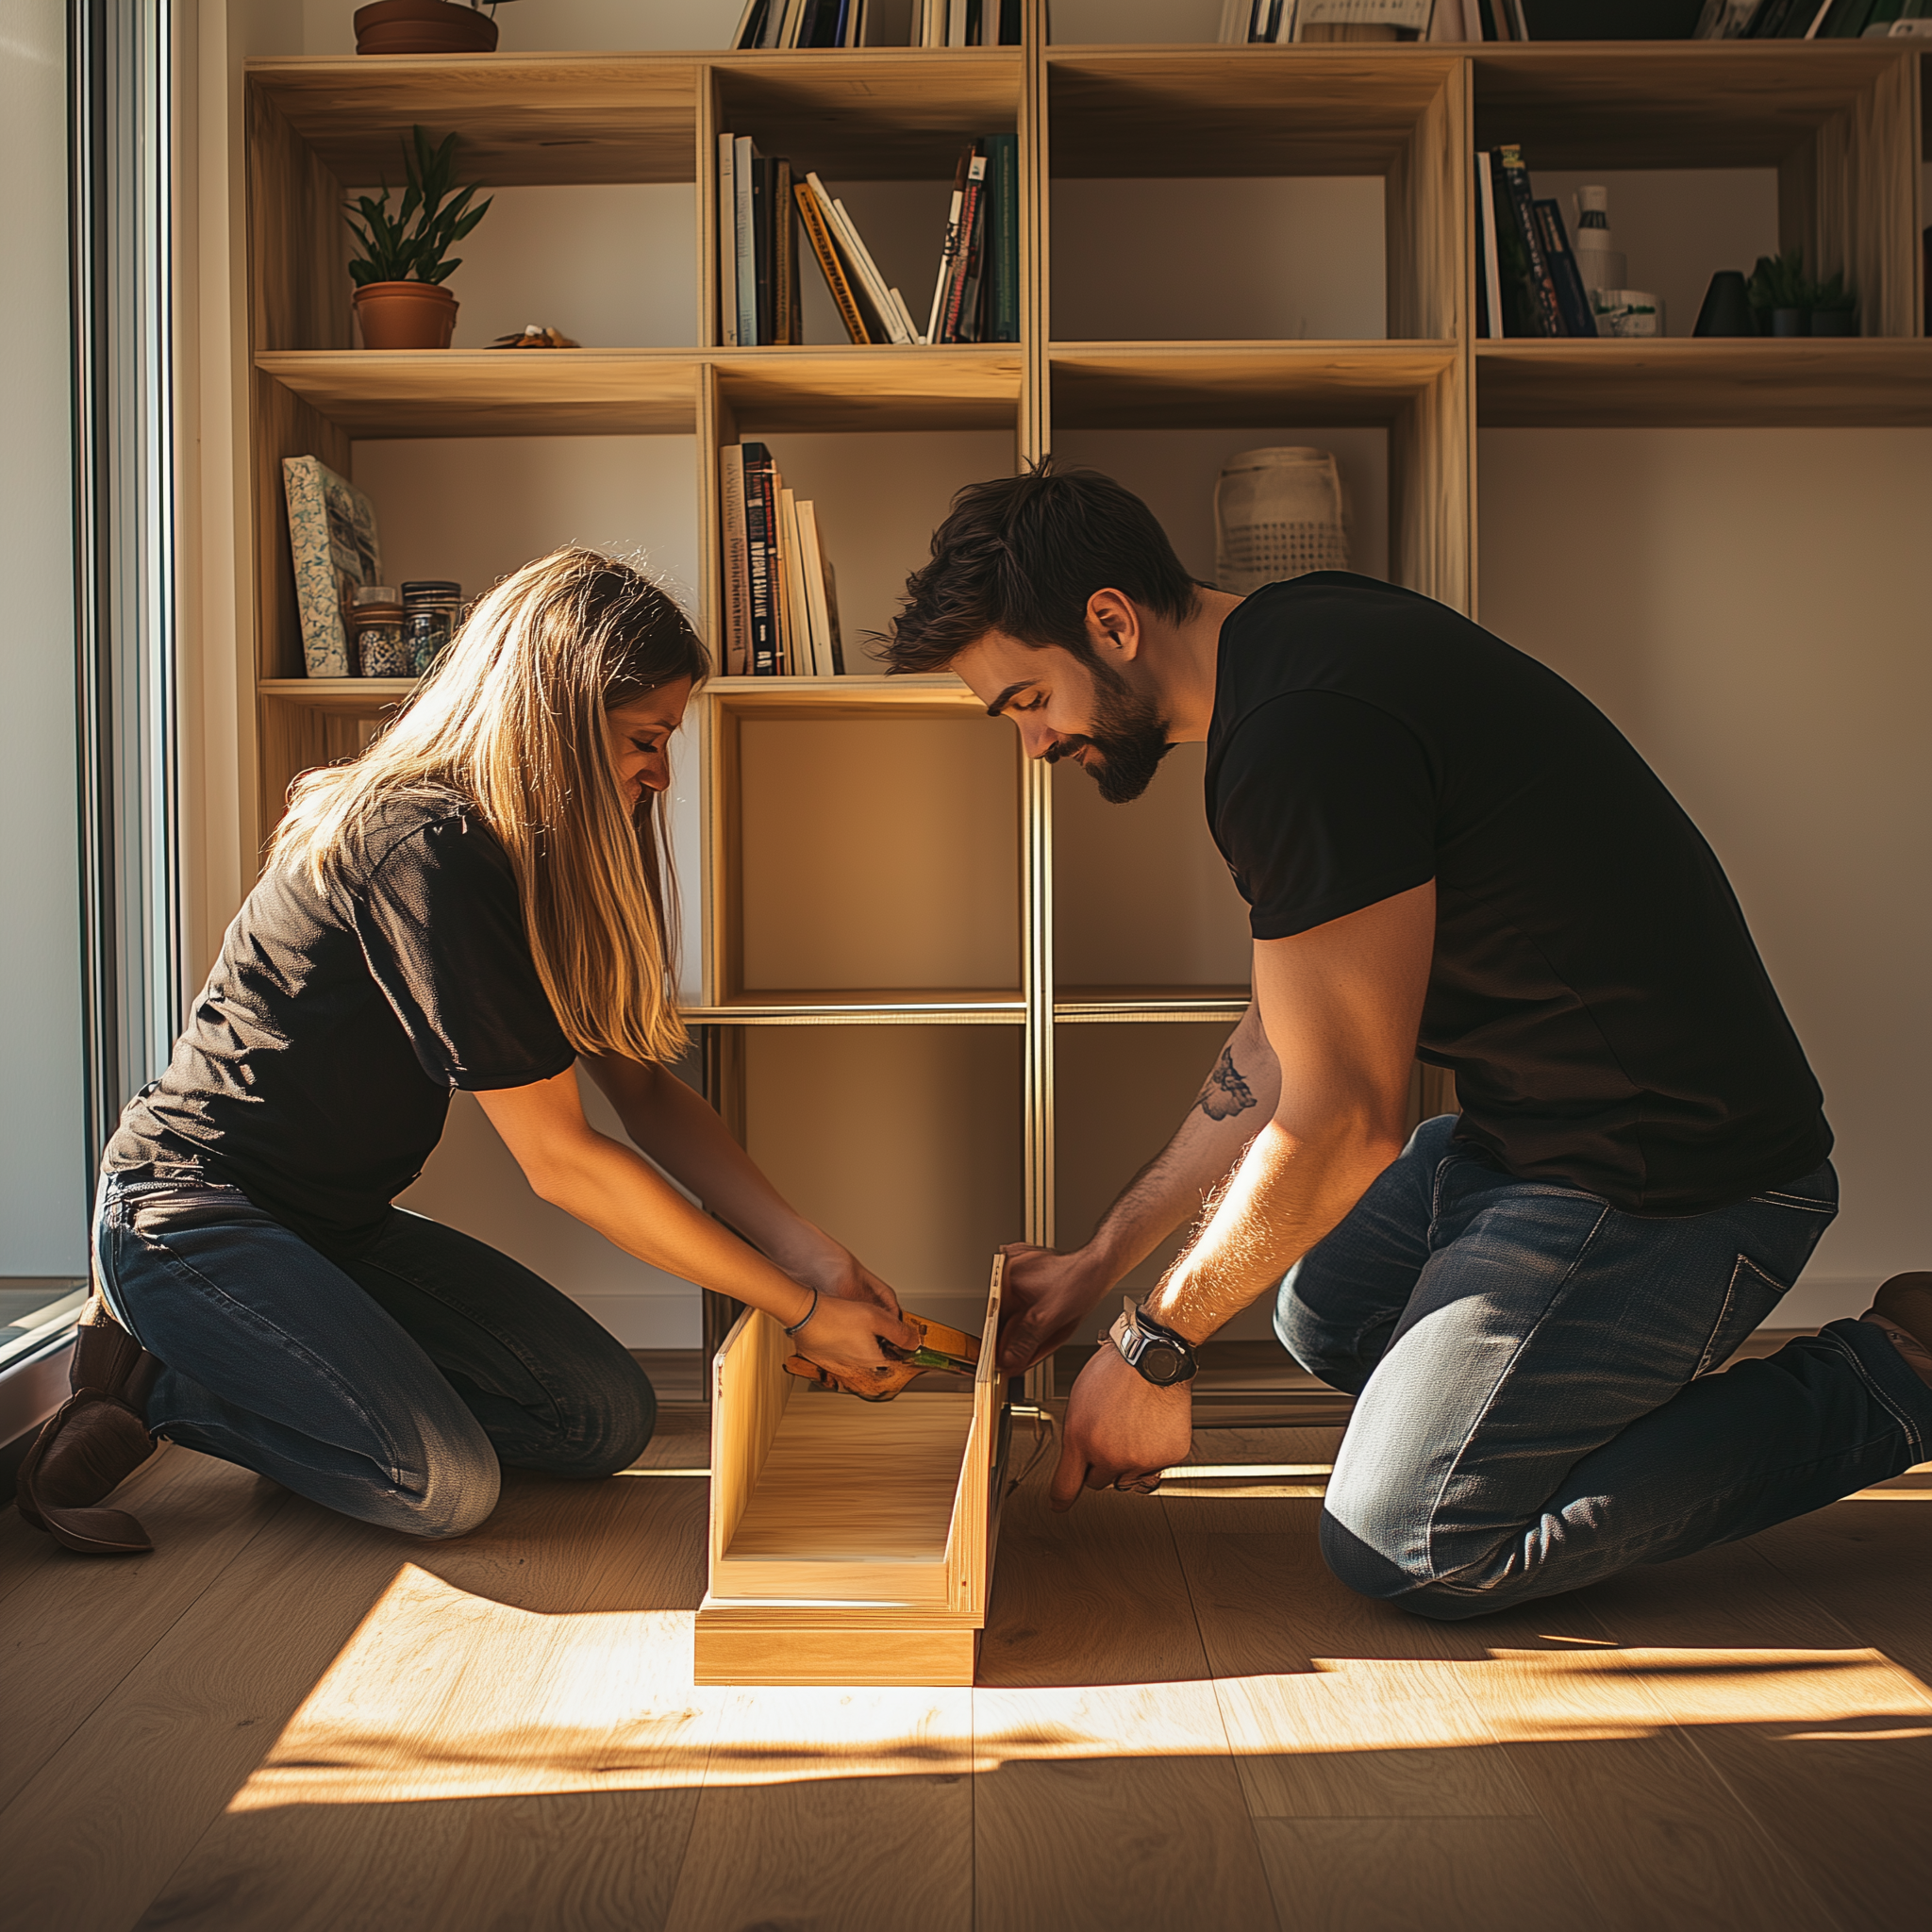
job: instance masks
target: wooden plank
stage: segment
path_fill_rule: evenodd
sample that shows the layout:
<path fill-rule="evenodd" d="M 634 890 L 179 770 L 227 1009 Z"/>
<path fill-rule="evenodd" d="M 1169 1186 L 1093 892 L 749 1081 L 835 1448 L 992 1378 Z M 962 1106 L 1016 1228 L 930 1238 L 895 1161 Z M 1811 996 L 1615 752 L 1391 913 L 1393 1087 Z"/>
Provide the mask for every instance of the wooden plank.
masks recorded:
<path fill-rule="evenodd" d="M 1606 1923 L 1588 1895 L 1579 1893 L 1574 1874 L 1549 1828 L 1540 1819 L 1487 1818 L 1373 1818 L 1260 1820 L 1256 1828 L 1270 1880 L 1298 1932 L 1363 1932 L 1366 1927 L 1391 1932 L 1426 1924 L 1434 1932 L 1545 1932 L 1553 1925 L 1600 1927 Z"/>
<path fill-rule="evenodd" d="M 249 1472 L 166 1445 L 116 1492 L 114 1501 L 138 1516 L 156 1541 L 152 1555 L 112 1561 L 76 1558 L 10 1512 L 0 1517 L 0 1551 L 5 1569 L 6 1667 L 0 1674 L 0 1730 L 8 1744 L 0 1758 L 0 1808 L 13 1802 L 93 1712 L 113 1701 L 123 1681 L 192 1605 L 215 1575 L 269 1523 L 284 1500 L 284 1492 Z"/>
<path fill-rule="evenodd" d="M 1108 1491 L 1085 1494 L 1068 1517 L 1048 1512 L 1043 1467 L 1010 1498 L 974 1705 L 976 1897 L 982 1925 L 1193 1924 L 1208 1899 L 1216 1928 L 1273 1928 L 1277 1923 L 1181 1571 L 1158 1505 Z"/>
<path fill-rule="evenodd" d="M 1225 341 L 1189 343 L 1054 343 L 1049 352 L 1056 422 L 1067 427 L 1185 427 L 1392 424 L 1455 365 L 1457 351 L 1447 341 Z"/>
<path fill-rule="evenodd" d="M 701 1576 L 705 1516 L 701 1486 L 674 1482 L 587 1485 L 515 1479 L 483 1536 L 451 1545 L 411 1545 L 360 1532 L 387 1555 L 391 1577 L 267 1753 L 151 1907 L 142 1924 L 219 1928 L 404 1928 L 495 1923 L 545 1927 L 661 1925 L 693 1813 L 716 1711 L 695 1699 L 684 1666 L 691 1605 Z"/>
<path fill-rule="evenodd" d="M 1775 167 L 1832 117 L 1847 109 L 1900 56 L 1874 42 L 1759 41 L 1538 44 L 1474 51 L 1476 149 L 1520 142 L 1533 170 Z"/>
<path fill-rule="evenodd" d="M 463 180 L 492 186 L 546 183 L 677 182 L 692 179 L 693 127 L 701 62 L 691 55 L 496 55 L 420 57 L 278 57 L 247 62 L 249 97 L 272 103 L 339 180 L 356 186 L 400 180 L 403 146 L 413 124 L 459 136 Z"/>
<path fill-rule="evenodd" d="M 795 430 L 849 432 L 1009 427 L 1018 424 L 1024 365 L 1020 344 L 997 343 L 924 346 L 845 344 L 829 346 L 781 346 L 713 352 L 721 386 L 748 435 Z"/>
<path fill-rule="evenodd" d="M 1916 1867 L 1883 1852 L 1923 1836 L 1922 1793 L 1932 1777 L 1932 1690 L 1768 1564 L 1751 1544 L 1731 1544 L 1673 1563 L 1635 1569 L 1590 1591 L 1591 1608 L 1624 1649 L 1618 1667 L 1675 1723 L 1802 1873 L 1811 1893 L 1837 1917 L 1860 1924 L 1901 1921 L 1921 1909 Z M 1874 1857 L 1846 1857 L 1845 1847 L 1869 1841 Z"/>
<path fill-rule="evenodd" d="M 701 1685 L 939 1687 L 973 1685 L 980 1638 L 974 1627 L 936 1627 L 931 1620 L 917 1624 L 859 1624 L 848 1615 L 836 1622 L 812 1621 L 810 1611 L 800 1608 L 801 1622 L 755 1624 L 721 1622 L 716 1605 L 708 1603 L 694 1631 L 694 1680 Z"/>
<path fill-rule="evenodd" d="M 873 1406 L 843 1396 L 802 1391 L 783 1409 L 739 1519 L 711 1563 L 711 1591 L 729 1598 L 818 1596 L 838 1599 L 947 1603 L 946 1556 L 963 1457 L 974 1422 L 974 1399 L 962 1392 Z"/>
<path fill-rule="evenodd" d="M 1654 341 L 1516 341 L 1475 343 L 1478 420 L 1484 426 L 1551 427 L 1667 426 L 1904 426 L 1932 423 L 1932 342 L 1897 340 L 1669 340 Z"/>
<path fill-rule="evenodd" d="M 1355 46 L 1223 47 L 1166 46 L 1049 49 L 1046 56 L 1055 177 L 1202 177 L 1290 175 L 1382 175 L 1394 161 L 1461 58 L 1439 45 L 1384 49 Z"/>
<path fill-rule="evenodd" d="M 760 1689 L 725 1694 L 668 1919 L 666 1932 L 715 1932 L 722 1927 L 832 1925 L 850 1932 L 898 1932 L 907 1927 L 963 1932 L 974 1924 L 972 1692 L 965 1690 Z"/>
<path fill-rule="evenodd" d="M 483 350 L 373 350 L 344 349 L 282 349 L 258 354 L 257 367 L 347 436 L 361 439 L 543 435 L 694 434 L 701 362 L 690 350 L 603 349 L 512 352 Z"/>
<path fill-rule="evenodd" d="M 796 1384 L 781 1368 L 791 1347 L 776 1322 L 748 1307 L 732 1327 L 713 1364 L 711 1397 L 711 1471 L 708 1550 L 713 1572 L 728 1547 L 755 1490 L 772 1442 Z"/>

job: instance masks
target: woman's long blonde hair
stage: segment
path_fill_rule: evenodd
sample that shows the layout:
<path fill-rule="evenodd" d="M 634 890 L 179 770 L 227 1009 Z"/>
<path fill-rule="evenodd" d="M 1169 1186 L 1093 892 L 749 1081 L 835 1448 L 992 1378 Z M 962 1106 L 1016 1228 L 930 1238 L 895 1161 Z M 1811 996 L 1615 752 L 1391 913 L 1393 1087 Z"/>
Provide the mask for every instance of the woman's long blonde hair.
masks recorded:
<path fill-rule="evenodd" d="M 677 1057 L 687 1041 L 675 1002 L 675 900 L 665 825 L 649 790 L 635 809 L 625 804 L 611 759 L 604 713 L 677 679 L 702 680 L 709 668 L 705 649 L 672 599 L 639 570 L 583 548 L 564 548 L 524 567 L 485 597 L 394 724 L 356 760 L 301 775 L 271 845 L 270 862 L 305 866 L 319 891 L 390 800 L 454 791 L 467 800 L 510 858 L 519 885 L 527 936 L 541 983 L 566 1036 L 580 1053 L 660 1061 Z"/>

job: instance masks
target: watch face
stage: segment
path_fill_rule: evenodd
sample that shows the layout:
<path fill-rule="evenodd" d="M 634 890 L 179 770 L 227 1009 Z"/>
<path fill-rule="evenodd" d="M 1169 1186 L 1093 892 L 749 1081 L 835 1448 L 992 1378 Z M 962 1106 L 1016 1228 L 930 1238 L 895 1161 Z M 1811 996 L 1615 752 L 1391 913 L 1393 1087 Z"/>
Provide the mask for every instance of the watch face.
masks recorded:
<path fill-rule="evenodd" d="M 1181 1353 L 1170 1344 L 1156 1339 L 1149 1339 L 1140 1356 L 1137 1365 L 1145 1378 L 1157 1384 L 1171 1384 L 1183 1374 L 1186 1364 Z"/>

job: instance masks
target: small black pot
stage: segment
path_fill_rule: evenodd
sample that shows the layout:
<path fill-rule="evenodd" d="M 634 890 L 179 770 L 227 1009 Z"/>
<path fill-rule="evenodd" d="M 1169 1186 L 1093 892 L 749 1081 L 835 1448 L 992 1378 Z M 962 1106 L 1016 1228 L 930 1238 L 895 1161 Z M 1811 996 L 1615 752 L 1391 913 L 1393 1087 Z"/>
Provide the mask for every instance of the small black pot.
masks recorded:
<path fill-rule="evenodd" d="M 1757 333 L 1757 322 L 1748 298 L 1745 275 L 1740 271 L 1722 271 L 1714 273 L 1692 332 L 1696 337 L 1728 337 L 1750 336 Z"/>
<path fill-rule="evenodd" d="M 1857 334 L 1857 318 L 1856 309 L 1818 309 L 1810 312 L 1810 334 L 1815 337 L 1852 337 Z"/>
<path fill-rule="evenodd" d="M 1775 337 L 1784 338 L 1804 337 L 1810 333 L 1810 311 L 1796 308 L 1785 308 L 1773 309 L 1771 333 Z"/>

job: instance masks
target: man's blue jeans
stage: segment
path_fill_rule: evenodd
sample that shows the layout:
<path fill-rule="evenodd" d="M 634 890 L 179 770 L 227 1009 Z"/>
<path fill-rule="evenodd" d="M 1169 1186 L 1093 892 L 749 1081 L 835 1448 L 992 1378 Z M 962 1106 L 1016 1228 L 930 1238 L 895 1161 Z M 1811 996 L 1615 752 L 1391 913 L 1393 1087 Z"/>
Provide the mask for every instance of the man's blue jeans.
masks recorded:
<path fill-rule="evenodd" d="M 457 1537 L 481 1524 L 497 1502 L 501 1464 L 579 1477 L 606 1476 L 633 1461 L 652 1436 L 656 1403 L 649 1380 L 624 1348 L 586 1312 L 528 1270 L 486 1244 L 403 1209 L 358 1256 L 330 1257 L 256 1208 L 242 1193 L 185 1170 L 104 1177 L 93 1231 L 102 1289 L 120 1322 L 166 1365 L 148 1406 L 150 1426 L 166 1439 L 265 1474 L 303 1496 L 364 1521 L 427 1538 Z"/>
<path fill-rule="evenodd" d="M 1716 1372 L 1786 1293 L 1837 1209 L 1831 1167 L 1738 1206 L 1686 1219 L 1638 1218 L 1574 1187 L 1518 1180 L 1451 1140 L 1453 1116 L 1426 1122 L 1341 1224 L 1283 1280 L 1274 1324 L 1284 1345 L 1309 1372 L 1359 1398 L 1328 1489 L 1321 1539 L 1330 1569 L 1354 1590 L 1440 1620 L 1470 1617 L 1742 1537 L 1895 1474 L 1932 1453 L 1932 1395 L 1875 1325 L 1844 1319 L 1770 1356 Z"/>

